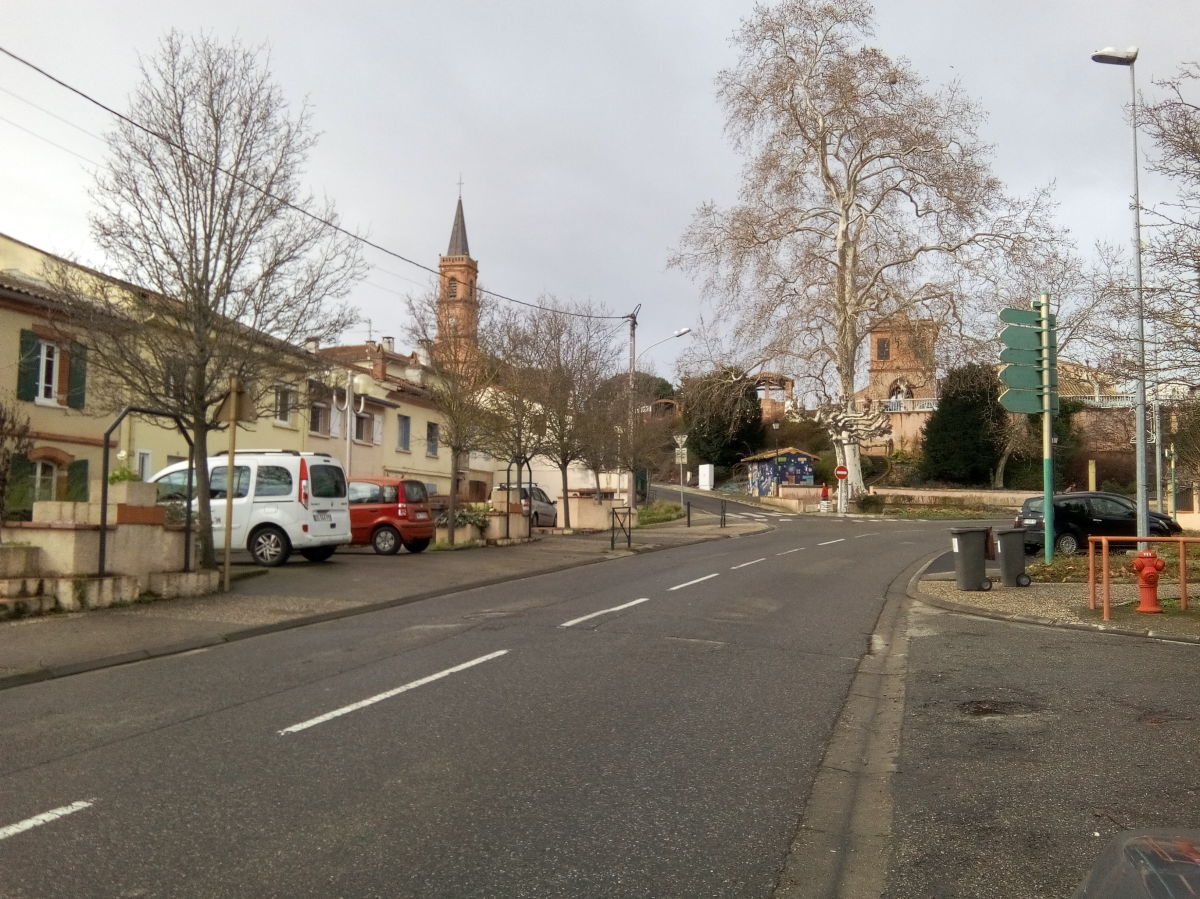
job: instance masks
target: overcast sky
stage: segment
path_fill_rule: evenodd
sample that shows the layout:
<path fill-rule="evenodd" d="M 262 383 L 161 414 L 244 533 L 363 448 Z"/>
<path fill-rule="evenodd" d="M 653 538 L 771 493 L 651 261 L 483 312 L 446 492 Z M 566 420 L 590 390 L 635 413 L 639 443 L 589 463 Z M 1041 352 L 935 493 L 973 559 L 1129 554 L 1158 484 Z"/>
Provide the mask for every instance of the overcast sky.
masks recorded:
<path fill-rule="evenodd" d="M 713 89 L 714 75 L 734 60 L 727 40 L 751 4 L 729 0 L 503 0 L 394 0 L 390 3 L 220 0 L 91 2 L 6 3 L 0 45 L 109 105 L 122 110 L 137 80 L 136 56 L 152 54 L 169 27 L 271 46 L 273 74 L 291 101 L 309 100 L 322 140 L 310 159 L 309 185 L 335 200 L 345 225 L 404 256 L 435 267 L 448 242 L 460 177 L 471 250 L 485 287 L 521 299 L 591 300 L 621 315 L 641 303 L 639 350 L 697 321 L 701 306 L 697 286 L 665 263 L 699 202 L 735 200 L 740 162 L 729 148 Z M 1092 63 L 1088 55 L 1102 45 L 1140 46 L 1137 81 L 1143 90 L 1200 55 L 1200 4 L 1192 0 L 885 0 L 878 5 L 876 43 L 891 55 L 906 56 L 933 85 L 957 79 L 990 115 L 983 135 L 996 147 L 995 170 L 1017 194 L 1054 181 L 1062 220 L 1085 250 L 1098 240 L 1130 243 L 1132 170 L 1126 70 Z M 7 57 L 0 56 L 0 233 L 106 270 L 89 238 L 86 220 L 90 171 L 105 155 L 99 136 L 112 125 L 103 112 Z M 372 272 L 351 296 L 375 336 L 394 335 L 405 348 L 404 295 L 428 291 L 430 275 L 369 249 Z M 669 377 L 686 336 L 650 349 L 638 365 Z M 1143 203 L 1164 199 L 1164 187 L 1143 176 Z M 368 337 L 366 323 L 345 341 Z"/>

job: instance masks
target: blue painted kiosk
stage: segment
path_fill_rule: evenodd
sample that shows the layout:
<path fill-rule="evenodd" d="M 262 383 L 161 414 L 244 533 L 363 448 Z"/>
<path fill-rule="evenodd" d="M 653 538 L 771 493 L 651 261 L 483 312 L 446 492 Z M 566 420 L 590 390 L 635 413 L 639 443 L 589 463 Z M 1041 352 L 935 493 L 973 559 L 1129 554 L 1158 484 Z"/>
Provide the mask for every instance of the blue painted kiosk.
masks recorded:
<path fill-rule="evenodd" d="M 750 491 L 753 496 L 770 496 L 775 494 L 779 485 L 791 485 L 814 486 L 814 474 L 813 467 L 818 459 L 816 455 L 791 447 L 786 447 L 746 457 L 742 460 L 747 466 Z"/>

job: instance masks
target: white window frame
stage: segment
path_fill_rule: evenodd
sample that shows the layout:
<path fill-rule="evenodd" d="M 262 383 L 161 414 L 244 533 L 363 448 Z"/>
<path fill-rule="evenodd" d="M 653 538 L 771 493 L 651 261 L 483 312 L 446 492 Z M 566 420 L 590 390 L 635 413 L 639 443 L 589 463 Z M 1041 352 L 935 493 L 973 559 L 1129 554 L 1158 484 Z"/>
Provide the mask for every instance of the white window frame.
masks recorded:
<path fill-rule="evenodd" d="M 135 455 L 136 465 L 135 470 L 141 480 L 148 481 L 150 477 L 154 472 L 152 465 L 152 453 L 148 450 L 137 450 Z"/>
<path fill-rule="evenodd" d="M 324 436 L 330 436 L 331 426 L 330 404 L 322 402 L 309 402 L 309 433 Z M 323 421 L 324 429 L 320 428 Z"/>
<path fill-rule="evenodd" d="M 412 417 L 407 415 L 398 414 L 397 419 L 398 426 L 397 433 L 397 445 L 396 450 L 404 452 L 411 452 Z"/>
<path fill-rule="evenodd" d="M 55 343 L 40 339 L 39 346 L 35 403 L 50 405 L 59 405 L 60 381 L 60 372 L 62 356 L 61 348 Z M 45 377 L 49 366 L 50 378 Z"/>
<path fill-rule="evenodd" d="M 273 421 L 278 425 L 293 426 L 296 412 L 298 392 L 294 388 L 284 385 L 274 387 Z M 284 402 L 285 417 L 281 419 L 279 415 L 281 404 L 281 398 Z"/>
<path fill-rule="evenodd" d="M 374 416 L 370 413 L 354 413 L 354 433 L 353 438 L 356 442 L 367 443 L 371 443 L 374 432 Z"/>
<path fill-rule="evenodd" d="M 38 460 L 33 463 L 32 473 L 33 495 L 33 501 L 52 501 L 56 499 L 56 486 L 58 474 L 58 467 L 48 460 Z"/>

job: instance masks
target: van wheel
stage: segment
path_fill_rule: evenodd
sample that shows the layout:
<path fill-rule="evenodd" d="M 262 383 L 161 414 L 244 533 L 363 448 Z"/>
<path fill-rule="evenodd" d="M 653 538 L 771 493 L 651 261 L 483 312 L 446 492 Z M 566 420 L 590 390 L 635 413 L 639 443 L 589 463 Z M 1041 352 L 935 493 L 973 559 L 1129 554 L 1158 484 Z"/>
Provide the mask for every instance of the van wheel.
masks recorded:
<path fill-rule="evenodd" d="M 284 564 L 290 555 L 291 547 L 286 534 L 278 528 L 273 526 L 266 526 L 254 532 L 251 537 L 249 547 L 250 552 L 256 563 L 266 567 L 274 567 Z"/>
<path fill-rule="evenodd" d="M 1079 553 L 1081 544 L 1079 538 L 1073 533 L 1068 531 L 1056 536 L 1055 541 L 1055 548 L 1058 553 L 1065 555 L 1073 555 Z"/>
<path fill-rule="evenodd" d="M 423 551 L 430 545 L 430 538 L 417 538 L 403 544 L 406 550 L 411 553 L 419 553 Z"/>
<path fill-rule="evenodd" d="M 301 555 L 310 562 L 324 562 L 334 555 L 337 546 L 322 546 L 304 549 L 300 551 Z"/>
<path fill-rule="evenodd" d="M 397 553 L 401 545 L 400 536 L 395 528 L 386 525 L 380 527 L 373 532 L 371 540 L 373 549 L 377 554 L 388 555 Z"/>

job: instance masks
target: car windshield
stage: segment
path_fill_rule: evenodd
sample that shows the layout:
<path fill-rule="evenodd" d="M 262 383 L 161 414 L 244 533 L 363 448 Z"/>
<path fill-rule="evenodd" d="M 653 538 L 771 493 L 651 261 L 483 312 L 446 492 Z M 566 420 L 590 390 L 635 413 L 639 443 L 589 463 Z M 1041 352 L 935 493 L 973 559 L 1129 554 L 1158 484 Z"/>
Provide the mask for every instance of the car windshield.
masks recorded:
<path fill-rule="evenodd" d="M 1022 512 L 1025 515 L 1041 515 L 1043 510 L 1043 499 L 1038 498 L 1026 500 Z"/>

